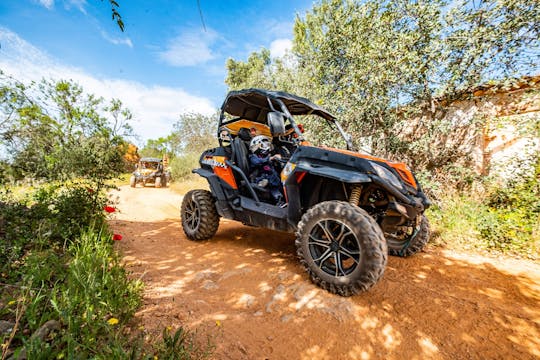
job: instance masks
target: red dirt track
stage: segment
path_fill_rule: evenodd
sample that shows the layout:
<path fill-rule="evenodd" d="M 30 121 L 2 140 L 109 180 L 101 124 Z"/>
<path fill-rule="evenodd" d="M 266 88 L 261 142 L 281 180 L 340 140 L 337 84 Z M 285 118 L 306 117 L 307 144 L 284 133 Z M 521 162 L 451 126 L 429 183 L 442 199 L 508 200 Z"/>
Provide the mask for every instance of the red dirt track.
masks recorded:
<path fill-rule="evenodd" d="M 136 316 L 151 336 L 159 336 L 164 328 L 184 326 L 197 331 L 197 337 L 204 342 L 208 335 L 216 347 L 212 359 L 540 359 L 540 265 L 529 261 L 489 258 L 471 254 L 450 252 L 430 247 L 424 252 L 407 259 L 389 257 L 387 269 L 380 282 L 369 291 L 357 296 L 345 298 L 331 294 L 313 285 L 296 259 L 293 235 L 245 226 L 236 222 L 222 219 L 216 236 L 209 241 L 195 242 L 187 240 L 181 229 L 179 214 L 181 196 L 168 189 L 132 188 L 125 186 L 118 192 L 120 213 L 110 222 L 114 231 L 123 235 L 123 239 L 118 245 L 129 271 L 145 283 L 144 304 Z"/>

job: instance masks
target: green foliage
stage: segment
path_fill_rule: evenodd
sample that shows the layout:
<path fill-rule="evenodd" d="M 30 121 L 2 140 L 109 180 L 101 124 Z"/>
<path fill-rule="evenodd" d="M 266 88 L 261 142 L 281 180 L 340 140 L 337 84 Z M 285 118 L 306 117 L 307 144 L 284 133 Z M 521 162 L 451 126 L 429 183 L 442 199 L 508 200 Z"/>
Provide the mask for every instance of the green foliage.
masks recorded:
<path fill-rule="evenodd" d="M 168 135 L 170 136 L 165 137 L 161 137 L 157 139 L 149 139 L 143 148 L 139 152 L 141 157 L 153 157 L 162 158 L 164 155 L 170 158 L 174 157 L 176 150 L 175 138 L 173 134 Z"/>
<path fill-rule="evenodd" d="M 226 62 L 226 66 L 228 73 L 225 83 L 229 86 L 231 90 L 235 90 L 250 87 L 272 88 L 273 85 L 268 76 L 267 71 L 268 67 L 271 63 L 270 51 L 264 48 L 259 52 L 253 52 L 245 63 L 241 61 L 236 61 L 230 57 Z"/>
<path fill-rule="evenodd" d="M 140 296 L 141 284 L 127 279 L 125 271 L 121 265 L 118 256 L 113 252 L 111 237 L 108 232 L 90 230 L 82 235 L 79 241 L 69 249 L 70 260 L 67 270 L 65 284 L 52 294 L 50 301 L 56 316 L 63 325 L 60 335 L 56 345 L 66 357 L 70 358 L 82 351 L 89 354 L 95 352 L 102 357 L 109 357 L 120 347 L 127 345 L 124 338 L 124 344 L 118 338 L 118 327 L 131 317 L 140 304 Z"/>
<path fill-rule="evenodd" d="M 217 132 L 218 114 L 209 116 L 200 114 L 189 113 L 187 114 L 182 114 L 177 122 L 173 126 L 173 130 L 172 137 L 174 137 L 176 146 L 176 154 L 192 152 L 193 153 L 200 153 L 209 148 L 217 146 L 217 139 L 216 141 Z"/>
<path fill-rule="evenodd" d="M 105 217 L 102 209 L 105 203 L 105 198 L 100 193 L 93 190 L 86 183 L 71 183 L 64 186 L 57 184 L 51 184 L 40 187 L 32 191 L 26 190 L 24 195 L 18 198 L 8 192 L 0 194 L 0 246 L 0 271 L 3 278 L 17 279 L 20 275 L 19 268 L 20 260 L 30 251 L 41 251 L 48 248 L 64 248 L 91 225 L 100 226 L 104 223 Z"/>
<path fill-rule="evenodd" d="M 172 178 L 176 180 L 180 180 L 186 178 L 192 173 L 191 170 L 199 167 L 199 162 L 200 154 L 190 152 L 184 155 L 178 156 L 173 159 L 170 164 Z"/>
<path fill-rule="evenodd" d="M 120 13 L 119 14 L 118 9 L 120 6 L 117 1 L 113 0 L 109 0 L 111 7 L 112 20 L 114 21 L 116 20 L 118 26 L 121 31 L 123 32 L 125 28 L 125 26 Z"/>
<path fill-rule="evenodd" d="M 345 129 L 352 134 L 357 147 L 368 146 L 375 155 L 407 161 L 414 169 L 431 171 L 451 166 L 459 159 L 461 166 L 468 166 L 470 162 L 468 148 L 470 133 L 480 128 L 485 118 L 474 118 L 461 123 L 448 116 L 448 104 L 474 86 L 495 81 L 508 85 L 513 77 L 537 71 L 540 57 L 540 3 L 523 0 L 489 0 L 472 4 L 468 1 L 451 2 L 442 0 L 425 2 L 403 0 L 383 1 L 322 0 L 302 17 L 297 17 L 294 27 L 293 58 L 288 60 L 269 59 L 264 49 L 251 55 L 246 62 L 229 59 L 227 83 L 231 89 L 255 86 L 288 90 L 311 99 L 329 109 L 342 121 Z M 328 132 L 314 131 L 315 142 L 325 142 Z M 279 79 L 278 71 L 286 74 L 287 83 Z"/>
<path fill-rule="evenodd" d="M 529 253 L 536 247 L 537 252 L 540 248 L 540 157 L 537 157 L 534 171 L 515 176 L 508 184 L 490 190 L 484 203 L 487 210 L 478 218 L 478 226 L 481 238 L 485 241 L 487 248 L 506 251 L 517 251 Z"/>
<path fill-rule="evenodd" d="M 25 351 L 27 358 L 127 358 L 131 344 L 122 332 L 122 326 L 133 314 L 140 304 L 141 283 L 129 280 L 113 248 L 111 234 L 106 230 L 104 205 L 106 198 L 85 183 L 47 184 L 35 189 L 25 189 L 24 193 L 18 195 L 13 192 L 1 194 L 0 219 L 0 283 L 14 285 L 1 288 L 0 303 L 7 306 L 0 313 L 0 319 L 15 321 L 19 329 L 9 343 L 15 354 Z M 57 323 L 42 337 L 29 335 L 41 333 L 50 319 Z"/>
<path fill-rule="evenodd" d="M 213 347 L 209 341 L 204 347 L 197 343 L 195 334 L 181 327 L 180 326 L 172 335 L 167 328 L 163 330 L 162 341 L 156 345 L 156 355 L 157 359 L 175 360 L 204 359 L 209 357 L 213 348 Z"/>
<path fill-rule="evenodd" d="M 462 193 L 438 195 L 440 206 L 435 206 L 427 212 L 438 235 L 438 241 L 448 245 L 466 249 L 474 248 L 516 254 L 537 259 L 540 255 L 540 170 L 540 161 L 537 160 L 536 170 L 516 177 L 507 184 L 494 184 L 487 181 L 490 187 L 481 197 L 478 193 L 476 198 Z"/>
<path fill-rule="evenodd" d="M 28 178 L 52 180 L 63 180 L 81 178 L 91 181 L 102 187 L 105 181 L 112 178 L 123 170 L 124 166 L 123 156 L 127 147 L 124 136 L 131 134 L 131 129 L 127 123 L 131 118 L 130 112 L 123 108 L 120 101 L 114 99 L 108 104 L 104 104 L 104 100 L 85 93 L 81 87 L 70 81 L 49 82 L 44 80 L 37 84 L 24 85 L 0 73 L 0 112 L 6 116 L 4 121 L 0 124 L 0 145 L 8 156 L 6 164 L 12 169 L 11 174 L 17 179 Z"/>

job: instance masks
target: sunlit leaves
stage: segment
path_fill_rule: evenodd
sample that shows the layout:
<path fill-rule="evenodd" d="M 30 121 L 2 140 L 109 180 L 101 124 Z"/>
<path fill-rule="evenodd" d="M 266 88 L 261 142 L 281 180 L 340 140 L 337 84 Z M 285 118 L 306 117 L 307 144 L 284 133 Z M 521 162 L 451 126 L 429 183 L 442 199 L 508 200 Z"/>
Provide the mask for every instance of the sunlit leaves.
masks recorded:
<path fill-rule="evenodd" d="M 63 180 L 75 178 L 84 178 L 101 182 L 110 178 L 123 169 L 124 163 L 123 156 L 127 147 L 124 140 L 125 136 L 132 133 L 128 123 L 132 116 L 117 99 L 106 105 L 104 100 L 84 92 L 80 86 L 70 81 L 61 81 L 53 82 L 44 80 L 39 83 L 23 86 L 12 79 L 3 76 L 0 88 L 4 89 L 0 104 L 0 111 L 8 116 L 0 129 L 0 138 L 4 153 L 13 170 L 15 178 L 25 177 Z"/>

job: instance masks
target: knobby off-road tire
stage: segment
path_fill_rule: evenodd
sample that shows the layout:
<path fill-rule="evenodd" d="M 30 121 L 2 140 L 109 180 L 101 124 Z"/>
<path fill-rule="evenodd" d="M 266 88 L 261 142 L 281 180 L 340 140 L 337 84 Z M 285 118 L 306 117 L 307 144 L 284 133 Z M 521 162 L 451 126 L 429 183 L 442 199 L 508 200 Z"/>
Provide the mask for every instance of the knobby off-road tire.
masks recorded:
<path fill-rule="evenodd" d="M 136 187 L 136 180 L 135 176 L 131 176 L 130 179 L 130 185 L 132 188 Z"/>
<path fill-rule="evenodd" d="M 215 207 L 215 200 L 210 192 L 206 190 L 191 190 L 184 196 L 181 207 L 181 217 L 183 230 L 188 239 L 196 241 L 205 240 L 214 236 L 219 226 L 219 216 Z"/>
<path fill-rule="evenodd" d="M 431 231 L 429 221 L 425 215 L 421 215 L 421 220 L 419 229 L 415 235 L 409 240 L 404 241 L 403 245 L 396 248 L 389 248 L 389 254 L 393 256 L 406 257 L 413 255 L 421 251 L 425 247 L 429 240 Z"/>
<path fill-rule="evenodd" d="M 161 177 L 156 177 L 155 180 L 155 187 L 157 188 L 161 188 L 162 184 L 161 179 Z"/>
<path fill-rule="evenodd" d="M 314 283 L 330 292 L 344 296 L 350 296 L 367 290 L 375 284 L 383 275 L 387 261 L 387 248 L 386 241 L 380 228 L 373 218 L 364 210 L 347 202 L 337 201 L 328 201 L 316 205 L 307 211 L 303 216 L 299 224 L 295 242 L 299 259 Z"/>

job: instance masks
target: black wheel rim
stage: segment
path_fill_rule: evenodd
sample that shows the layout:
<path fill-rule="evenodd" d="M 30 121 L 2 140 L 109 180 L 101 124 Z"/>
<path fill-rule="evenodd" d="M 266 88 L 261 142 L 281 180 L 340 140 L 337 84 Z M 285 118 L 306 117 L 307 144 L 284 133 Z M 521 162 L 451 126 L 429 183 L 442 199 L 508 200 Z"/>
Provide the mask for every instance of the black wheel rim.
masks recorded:
<path fill-rule="evenodd" d="M 187 203 L 184 212 L 184 221 L 186 225 L 190 230 L 194 231 L 199 227 L 200 219 L 200 212 L 198 204 L 192 199 L 190 199 Z"/>
<path fill-rule="evenodd" d="M 309 252 L 316 266 L 327 274 L 337 277 L 345 276 L 353 272 L 359 266 L 361 255 L 359 240 L 349 227 L 343 223 L 335 220 L 322 220 L 316 223 L 309 234 L 308 241 L 308 246 Z"/>

